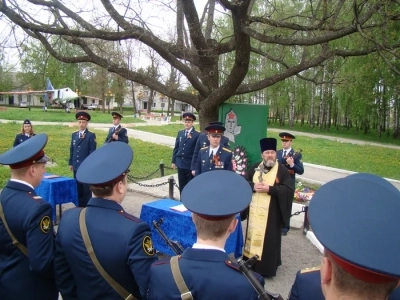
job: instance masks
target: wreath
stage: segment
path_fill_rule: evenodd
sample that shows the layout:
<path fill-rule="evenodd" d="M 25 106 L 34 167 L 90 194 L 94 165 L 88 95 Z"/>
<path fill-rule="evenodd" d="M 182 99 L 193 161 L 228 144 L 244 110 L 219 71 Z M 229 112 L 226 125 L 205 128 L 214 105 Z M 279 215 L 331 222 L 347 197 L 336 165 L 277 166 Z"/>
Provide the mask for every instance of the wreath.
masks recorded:
<path fill-rule="evenodd" d="M 232 155 L 232 159 L 233 171 L 238 174 L 244 177 L 247 173 L 248 157 L 246 149 L 242 146 L 239 145 L 234 147 Z"/>

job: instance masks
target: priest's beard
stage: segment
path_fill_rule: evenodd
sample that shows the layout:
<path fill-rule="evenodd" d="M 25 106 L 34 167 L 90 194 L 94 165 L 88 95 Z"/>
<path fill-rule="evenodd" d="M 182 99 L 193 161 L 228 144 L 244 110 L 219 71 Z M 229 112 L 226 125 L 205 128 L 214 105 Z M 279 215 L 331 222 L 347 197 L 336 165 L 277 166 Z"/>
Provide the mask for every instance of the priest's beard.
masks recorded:
<path fill-rule="evenodd" d="M 264 160 L 264 165 L 267 167 L 271 168 L 275 165 L 276 161 L 277 160 Z"/>

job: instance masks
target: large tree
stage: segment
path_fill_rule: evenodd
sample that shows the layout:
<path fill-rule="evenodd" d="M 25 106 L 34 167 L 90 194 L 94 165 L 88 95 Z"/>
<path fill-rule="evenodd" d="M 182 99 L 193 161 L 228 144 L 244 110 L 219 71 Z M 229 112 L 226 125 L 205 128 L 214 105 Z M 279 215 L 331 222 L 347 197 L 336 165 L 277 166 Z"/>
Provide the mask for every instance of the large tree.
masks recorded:
<path fill-rule="evenodd" d="M 153 5 L 153 15 L 161 15 L 157 10 L 166 7 L 175 13 L 176 23 L 173 37 L 166 31 L 154 30 L 152 17 L 141 17 L 143 1 L 124 0 L 116 1 L 103 0 L 94 2 L 92 11 L 89 2 L 84 2 L 81 7 L 77 1 L 66 4 L 57 0 L 42 0 L 14 1 L 1 0 L 0 10 L 13 24 L 17 24 L 30 36 L 40 41 L 51 55 L 63 62 L 91 62 L 131 80 L 147 86 L 171 98 L 191 104 L 199 111 L 202 128 L 207 121 L 217 119 L 217 107 L 232 96 L 261 90 L 302 72 L 336 56 L 345 57 L 360 56 L 377 51 L 383 56 L 395 54 L 395 49 L 400 46 L 396 32 L 400 18 L 399 0 L 299 0 L 295 1 L 281 0 L 270 1 L 260 0 L 208 0 L 203 13 L 199 16 L 194 0 L 159 1 L 155 0 L 144 2 Z M 129 40 L 137 40 L 155 51 L 163 59 L 182 74 L 187 81 L 199 93 L 192 93 L 185 89 L 174 89 L 163 81 L 129 68 L 127 63 L 117 60 L 99 48 L 99 40 L 114 42 Z M 273 62 L 278 66 L 260 76 L 246 77 L 250 68 L 257 67 L 250 64 L 251 53 L 258 55 L 265 64 Z M 50 36 L 58 36 L 81 50 L 81 55 L 68 56 L 58 51 Z M 213 17 L 221 5 L 228 18 L 229 35 L 221 36 Z M 231 56 L 230 66 L 221 70 L 219 61 Z"/>

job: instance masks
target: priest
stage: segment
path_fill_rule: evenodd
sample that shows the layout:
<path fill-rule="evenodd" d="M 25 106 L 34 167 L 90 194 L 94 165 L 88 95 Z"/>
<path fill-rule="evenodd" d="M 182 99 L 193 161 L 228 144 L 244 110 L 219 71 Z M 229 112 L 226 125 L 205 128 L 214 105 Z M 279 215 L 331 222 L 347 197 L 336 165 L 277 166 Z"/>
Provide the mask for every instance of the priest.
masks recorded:
<path fill-rule="evenodd" d="M 253 267 L 256 272 L 266 277 L 276 276 L 277 267 L 281 265 L 281 228 L 289 224 L 291 214 L 290 210 L 294 195 L 292 180 L 286 167 L 278 163 L 276 154 L 277 140 L 274 138 L 265 138 L 260 140 L 261 153 L 262 161 L 255 164 L 250 168 L 247 174 L 247 179 L 253 191 L 253 196 L 249 208 L 240 214 L 243 220 L 248 217 L 248 221 L 244 252 L 244 259 L 248 259 L 256 255 L 259 256 Z"/>

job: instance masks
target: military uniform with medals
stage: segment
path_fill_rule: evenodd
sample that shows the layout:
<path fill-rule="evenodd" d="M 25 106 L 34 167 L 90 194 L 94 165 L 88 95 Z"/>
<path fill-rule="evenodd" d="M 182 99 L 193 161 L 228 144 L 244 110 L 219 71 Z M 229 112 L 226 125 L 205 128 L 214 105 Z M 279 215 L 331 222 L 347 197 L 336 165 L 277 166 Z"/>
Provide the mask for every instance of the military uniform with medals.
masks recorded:
<path fill-rule="evenodd" d="M 133 158 L 133 152 L 130 146 L 124 143 L 110 143 L 103 146 L 94 152 L 82 163 L 77 173 L 77 180 L 92 186 L 94 195 L 89 201 L 86 209 L 78 208 L 70 209 L 64 213 L 59 226 L 56 239 L 55 268 L 57 284 L 63 299 L 128 299 L 129 294 L 138 299 L 146 299 L 150 270 L 150 266 L 157 258 L 153 247 L 150 228 L 147 224 L 136 217 L 126 212 L 119 202 L 110 199 L 118 196 L 114 190 L 118 184 L 127 184 L 126 177 Z M 96 195 L 96 187 L 100 189 L 113 186 L 112 195 L 104 198 Z M 117 156 L 118 160 L 110 160 L 110 156 Z M 102 269 L 108 275 L 111 281 L 100 271 Z M 89 248 L 93 248 L 93 253 L 89 254 Z M 123 290 L 122 295 L 118 290 Z"/>
<path fill-rule="evenodd" d="M 34 186 L 28 182 L 11 178 L 2 191 L 0 197 L 0 299 L 5 300 L 21 299 L 42 300 L 58 300 L 58 291 L 55 283 L 53 267 L 54 243 L 54 233 L 51 220 L 52 210 L 51 205 L 35 193 Z M 49 160 L 42 150 L 47 142 L 47 134 L 38 134 L 25 142 L 0 155 L 0 164 L 9 165 L 11 169 L 19 169 L 40 163 L 45 163 Z"/>
<path fill-rule="evenodd" d="M 195 177 L 203 173 L 216 170 L 228 170 L 232 171 L 232 152 L 227 148 L 221 146 L 221 141 L 217 148 L 212 149 L 211 146 L 201 148 L 198 154 L 197 161 L 195 168 Z M 225 127 L 217 123 L 220 122 L 214 122 L 205 128 L 209 136 L 216 135 L 220 136 L 222 141 L 223 134 Z"/>

